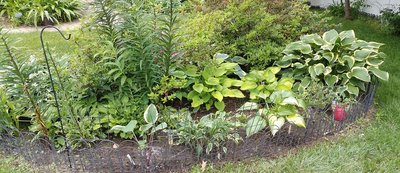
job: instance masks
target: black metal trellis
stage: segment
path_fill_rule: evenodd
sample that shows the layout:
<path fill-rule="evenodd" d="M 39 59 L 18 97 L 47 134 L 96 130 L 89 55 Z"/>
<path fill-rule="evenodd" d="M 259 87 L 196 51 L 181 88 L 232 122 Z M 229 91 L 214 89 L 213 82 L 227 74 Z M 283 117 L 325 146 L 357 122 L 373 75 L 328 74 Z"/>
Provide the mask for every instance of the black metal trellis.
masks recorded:
<path fill-rule="evenodd" d="M 71 36 L 71 34 L 68 35 L 68 37 L 64 37 L 66 36 L 56 27 L 52 26 L 46 26 L 41 30 L 40 35 L 40 39 L 47 68 L 51 85 L 52 91 L 55 101 L 58 117 L 58 121 L 60 121 L 62 135 L 64 136 L 64 139 L 68 157 L 69 165 L 71 169 L 72 167 L 70 155 L 70 149 L 69 147 L 67 138 L 65 136 L 65 132 L 63 123 L 60 110 L 60 106 L 58 100 L 57 93 L 55 89 L 54 83 L 52 75 L 50 68 L 49 61 L 47 55 L 46 49 L 44 44 L 43 35 L 44 31 L 47 29 L 55 29 L 61 35 L 63 39 L 67 41 L 70 40 Z M 53 68 L 57 68 L 56 66 Z"/>

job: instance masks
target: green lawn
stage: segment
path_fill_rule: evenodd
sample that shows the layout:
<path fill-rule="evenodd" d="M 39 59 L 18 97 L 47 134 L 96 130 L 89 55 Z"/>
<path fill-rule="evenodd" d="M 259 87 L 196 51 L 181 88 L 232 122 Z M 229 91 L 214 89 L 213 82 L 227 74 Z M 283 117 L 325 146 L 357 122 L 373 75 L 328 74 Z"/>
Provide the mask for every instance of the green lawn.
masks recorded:
<path fill-rule="evenodd" d="M 400 37 L 393 36 L 383 31 L 377 21 L 369 19 L 360 19 L 352 21 L 348 21 L 336 18 L 335 22 L 343 24 L 342 29 L 345 30 L 351 29 L 355 30 L 357 37 L 364 40 L 385 43 L 385 46 L 381 50 L 389 56 L 382 68 L 391 74 L 389 82 L 381 82 L 376 97 L 376 103 L 378 108 L 377 119 L 361 130 L 354 132 L 350 132 L 344 137 L 335 140 L 324 142 L 290 153 L 286 156 L 276 159 L 269 160 L 265 159 L 257 159 L 240 163 L 232 163 L 221 166 L 208 166 L 206 172 L 241 172 L 245 173 L 254 172 L 400 172 L 400 98 L 400 91 L 398 88 L 400 85 L 400 55 Z M 192 172 L 200 172 L 200 168 L 195 167 Z"/>

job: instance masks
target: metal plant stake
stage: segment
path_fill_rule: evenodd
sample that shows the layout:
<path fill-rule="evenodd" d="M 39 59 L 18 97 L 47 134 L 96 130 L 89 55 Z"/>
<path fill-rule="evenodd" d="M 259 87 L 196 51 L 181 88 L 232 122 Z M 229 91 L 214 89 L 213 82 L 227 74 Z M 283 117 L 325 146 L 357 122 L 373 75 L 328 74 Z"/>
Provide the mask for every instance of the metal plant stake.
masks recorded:
<path fill-rule="evenodd" d="M 49 78 L 51 85 L 53 95 L 55 100 L 55 104 L 57 109 L 58 118 L 60 122 L 61 126 L 61 131 L 64 137 L 65 144 L 67 152 L 70 169 L 72 166 L 70 154 L 70 150 L 67 139 L 65 135 L 64 126 L 63 128 L 63 123 L 60 111 L 60 106 L 58 100 L 57 93 L 55 89 L 54 83 L 52 75 L 50 68 L 49 62 L 46 51 L 43 39 L 43 34 L 46 29 L 48 29 L 48 28 L 57 30 L 60 35 L 61 35 L 63 39 L 67 41 L 70 40 L 71 36 L 71 34 L 68 34 L 68 37 L 64 37 L 66 36 L 57 28 L 53 26 L 46 26 L 41 30 L 40 37 L 41 43 L 46 64 L 49 76 Z"/>

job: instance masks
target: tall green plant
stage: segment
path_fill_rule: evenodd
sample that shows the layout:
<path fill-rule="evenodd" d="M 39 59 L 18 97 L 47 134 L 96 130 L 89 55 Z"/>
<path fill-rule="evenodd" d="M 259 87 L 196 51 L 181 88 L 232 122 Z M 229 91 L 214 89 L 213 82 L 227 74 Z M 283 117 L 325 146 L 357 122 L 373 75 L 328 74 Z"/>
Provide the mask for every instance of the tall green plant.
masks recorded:
<path fill-rule="evenodd" d="M 18 48 L 10 46 L 10 40 L 4 32 L 0 28 L 0 34 L 1 42 L 0 46 L 2 49 L 1 65 L 2 71 L 2 77 L 0 81 L 0 85 L 6 85 L 7 91 L 8 92 L 15 94 L 16 97 L 27 98 L 30 104 L 28 109 L 32 110 L 34 115 L 33 118 L 34 122 L 40 127 L 37 130 L 43 135 L 48 136 L 48 131 L 44 117 L 42 116 L 42 112 L 40 108 L 39 103 L 32 91 L 36 89 L 31 85 L 29 79 L 29 75 L 35 73 L 36 68 L 28 64 L 33 62 L 26 61 L 29 59 L 25 59 L 20 62 L 18 61 L 24 57 L 17 56 L 19 51 Z"/>

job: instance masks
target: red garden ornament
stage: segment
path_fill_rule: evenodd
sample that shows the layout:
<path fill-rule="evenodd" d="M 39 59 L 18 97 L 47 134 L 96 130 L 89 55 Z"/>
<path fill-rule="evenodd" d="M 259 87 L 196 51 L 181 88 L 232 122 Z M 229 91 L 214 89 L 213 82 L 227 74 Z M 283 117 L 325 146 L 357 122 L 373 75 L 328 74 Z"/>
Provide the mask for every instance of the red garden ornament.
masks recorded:
<path fill-rule="evenodd" d="M 334 110 L 334 120 L 337 121 L 344 121 L 346 118 L 346 113 L 344 108 L 338 105 L 337 105 Z"/>

